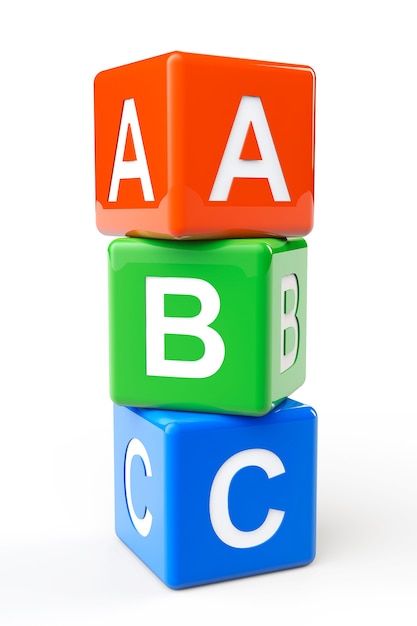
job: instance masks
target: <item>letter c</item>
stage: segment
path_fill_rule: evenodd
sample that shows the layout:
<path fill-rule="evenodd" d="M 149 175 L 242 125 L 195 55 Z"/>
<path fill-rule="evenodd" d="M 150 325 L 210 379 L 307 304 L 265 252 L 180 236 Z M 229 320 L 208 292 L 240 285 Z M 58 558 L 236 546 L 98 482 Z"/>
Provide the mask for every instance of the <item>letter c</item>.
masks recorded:
<path fill-rule="evenodd" d="M 264 522 L 256 529 L 249 531 L 241 531 L 233 525 L 229 513 L 228 498 L 231 481 L 238 471 L 246 467 L 252 466 L 261 467 L 270 479 L 285 472 L 283 464 L 279 457 L 271 451 L 264 449 L 249 449 L 238 453 L 229 458 L 219 469 L 213 481 L 210 493 L 209 506 L 210 519 L 214 530 L 219 539 L 229 546 L 237 548 L 248 548 L 257 546 L 269 540 L 278 530 L 282 522 L 285 512 L 277 509 L 269 509 Z"/>
<path fill-rule="evenodd" d="M 130 517 L 133 524 L 138 533 L 144 537 L 148 535 L 151 529 L 152 521 L 152 514 L 146 506 L 144 516 L 141 518 L 137 516 L 134 509 L 131 490 L 131 469 L 132 461 L 135 456 L 139 456 L 143 463 L 145 476 L 152 476 L 150 460 L 146 449 L 140 440 L 133 438 L 130 441 L 127 447 L 126 452 L 124 472 L 125 486 L 127 505 Z"/>

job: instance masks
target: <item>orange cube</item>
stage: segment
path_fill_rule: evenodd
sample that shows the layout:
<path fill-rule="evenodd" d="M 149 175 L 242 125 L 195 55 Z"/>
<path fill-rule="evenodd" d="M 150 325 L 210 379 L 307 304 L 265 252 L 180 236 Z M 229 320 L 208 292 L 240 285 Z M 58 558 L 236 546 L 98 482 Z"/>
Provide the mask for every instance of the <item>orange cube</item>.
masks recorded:
<path fill-rule="evenodd" d="M 176 52 L 101 72 L 95 80 L 96 215 L 98 228 L 103 234 L 176 239 L 211 239 L 304 236 L 313 228 L 315 83 L 314 72 L 310 67 Z"/>

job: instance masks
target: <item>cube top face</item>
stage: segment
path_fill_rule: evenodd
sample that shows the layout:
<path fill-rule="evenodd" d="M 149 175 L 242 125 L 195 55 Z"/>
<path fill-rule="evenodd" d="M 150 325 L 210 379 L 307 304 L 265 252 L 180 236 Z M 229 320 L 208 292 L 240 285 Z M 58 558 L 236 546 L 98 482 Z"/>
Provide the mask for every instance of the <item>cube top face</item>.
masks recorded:
<path fill-rule="evenodd" d="M 163 238 L 217 239 L 222 238 L 304 236 L 313 227 L 315 79 L 310 67 L 175 52 L 99 73 L 95 81 L 96 206 L 97 227 L 105 234 Z"/>
<path fill-rule="evenodd" d="M 207 413 L 202 414 L 189 411 L 178 411 L 127 407 L 132 413 L 143 418 L 146 422 L 161 430 L 168 436 L 174 437 L 187 432 L 202 432 L 206 430 L 213 431 L 217 429 L 222 431 L 227 429 L 250 428 L 256 429 L 260 425 L 265 426 L 283 424 L 287 422 L 294 423 L 295 421 L 310 420 L 314 421 L 317 417 L 316 412 L 311 407 L 291 398 L 287 398 L 260 419 L 254 420 L 249 416 L 243 415 L 234 415 L 232 418 L 223 414 Z"/>
<path fill-rule="evenodd" d="M 155 411 L 115 406 L 115 463 L 116 533 L 168 586 L 179 588 L 309 564 L 314 558 L 315 544 L 317 415 L 312 408 L 288 398 L 269 414 L 257 419 L 206 414 L 201 422 L 198 415 L 172 411 Z"/>
<path fill-rule="evenodd" d="M 250 415 L 263 415 L 303 384 L 305 378 L 306 346 L 306 244 L 304 240 L 251 239 L 219 241 L 167 241 L 132 238 L 113 240 L 109 247 L 110 396 L 116 404 L 127 406 Z"/>

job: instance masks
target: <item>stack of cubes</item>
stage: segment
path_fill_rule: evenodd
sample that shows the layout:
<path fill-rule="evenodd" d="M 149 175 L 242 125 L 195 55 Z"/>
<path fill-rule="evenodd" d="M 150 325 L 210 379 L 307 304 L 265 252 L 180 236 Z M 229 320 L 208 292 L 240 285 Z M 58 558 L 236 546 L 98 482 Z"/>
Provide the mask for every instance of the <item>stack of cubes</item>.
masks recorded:
<path fill-rule="evenodd" d="M 96 207 L 98 229 L 105 234 L 122 236 L 109 244 L 110 393 L 114 403 L 115 511 L 117 536 L 169 587 L 181 588 L 304 565 L 312 561 L 315 554 L 317 417 L 313 408 L 287 397 L 304 384 L 306 364 L 307 247 L 303 238 L 313 227 L 315 78 L 310 67 L 175 52 L 102 72 L 95 79 Z"/>

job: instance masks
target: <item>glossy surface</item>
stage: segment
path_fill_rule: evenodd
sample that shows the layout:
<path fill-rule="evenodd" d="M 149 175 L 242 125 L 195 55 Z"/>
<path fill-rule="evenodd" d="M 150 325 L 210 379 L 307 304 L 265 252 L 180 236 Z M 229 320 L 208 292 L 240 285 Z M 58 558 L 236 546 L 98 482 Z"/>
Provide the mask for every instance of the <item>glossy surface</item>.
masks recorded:
<path fill-rule="evenodd" d="M 199 242 L 178 242 L 129 238 L 114 240 L 109 247 L 110 389 L 111 399 L 119 405 L 252 415 L 262 415 L 302 385 L 305 378 L 306 352 L 306 300 L 307 248 L 304 240 L 255 239 Z M 161 282 L 167 289 L 158 299 L 152 290 Z M 180 292 L 173 293 L 178 283 Z"/>
<path fill-rule="evenodd" d="M 98 229 L 107 234 L 163 238 L 207 238 L 304 236 L 313 227 L 315 78 L 311 67 L 175 52 L 102 72 L 95 79 L 96 211 Z M 131 178 L 122 162 L 130 161 L 136 171 Z M 223 188 L 219 175 L 223 163 Z M 234 146 L 228 141 L 233 134 L 235 138 Z M 227 144 L 229 157 L 225 158 Z"/>
<path fill-rule="evenodd" d="M 287 398 L 280 406 L 262 418 L 239 417 L 114 407 L 115 449 L 115 490 L 116 532 L 122 541 L 169 586 L 179 588 L 304 565 L 313 561 L 315 551 L 317 418 L 314 409 Z"/>

